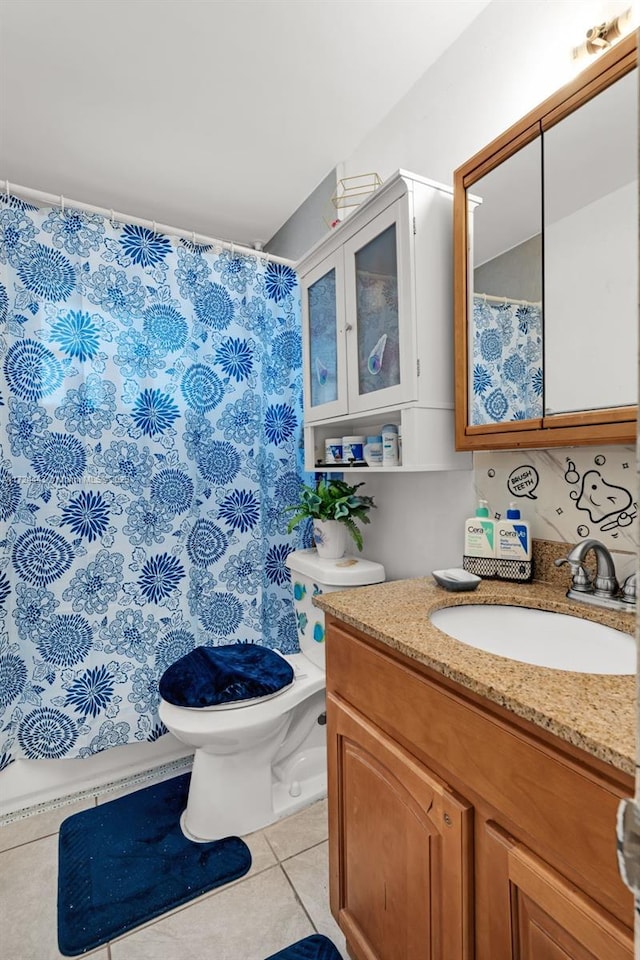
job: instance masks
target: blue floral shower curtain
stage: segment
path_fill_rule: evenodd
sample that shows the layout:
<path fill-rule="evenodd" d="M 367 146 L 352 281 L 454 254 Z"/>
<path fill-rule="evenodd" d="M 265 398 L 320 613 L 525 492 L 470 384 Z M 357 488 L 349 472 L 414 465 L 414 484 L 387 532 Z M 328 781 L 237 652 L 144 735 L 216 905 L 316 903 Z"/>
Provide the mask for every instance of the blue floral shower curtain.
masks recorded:
<path fill-rule="evenodd" d="M 541 305 L 514 300 L 489 298 L 481 294 L 473 294 L 473 323 L 471 332 L 473 363 L 473 393 L 471 421 L 474 425 L 531 419 L 542 416 L 543 392 L 542 360 L 543 354 L 542 319 Z"/>
<path fill-rule="evenodd" d="M 0 567 L 0 765 L 17 758 L 87 757 L 113 746 L 156 739 L 164 731 L 157 717 L 158 677 L 168 665 L 200 643 L 256 642 L 290 653 L 298 648 L 285 557 L 298 544 L 286 531 L 287 517 L 281 508 L 297 499 L 301 476 L 297 461 L 301 427 L 301 338 L 297 277 L 291 268 L 216 247 L 175 240 L 147 229 L 72 209 L 42 208 L 6 196 L 0 206 Z"/>

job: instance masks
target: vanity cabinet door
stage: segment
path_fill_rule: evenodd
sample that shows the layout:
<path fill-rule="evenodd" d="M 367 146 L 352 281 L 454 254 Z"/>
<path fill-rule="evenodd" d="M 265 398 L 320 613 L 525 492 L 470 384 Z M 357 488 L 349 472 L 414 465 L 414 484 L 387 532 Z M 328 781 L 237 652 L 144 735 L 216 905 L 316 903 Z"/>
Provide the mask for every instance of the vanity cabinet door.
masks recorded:
<path fill-rule="evenodd" d="M 633 941 L 630 931 L 524 845 L 510 837 L 497 825 L 489 822 L 486 826 L 487 850 L 491 849 L 487 872 L 483 879 L 492 889 L 493 908 L 487 924 L 490 934 L 488 948 L 483 950 L 483 937 L 479 938 L 479 957 L 507 957 L 513 960 L 631 960 L 633 953 Z"/>
<path fill-rule="evenodd" d="M 352 955 L 359 960 L 462 960 L 471 956 L 470 908 L 472 808 L 452 792 L 447 785 L 361 715 L 338 698 L 328 694 L 328 714 L 330 850 L 330 894 L 332 911 L 344 932 Z"/>

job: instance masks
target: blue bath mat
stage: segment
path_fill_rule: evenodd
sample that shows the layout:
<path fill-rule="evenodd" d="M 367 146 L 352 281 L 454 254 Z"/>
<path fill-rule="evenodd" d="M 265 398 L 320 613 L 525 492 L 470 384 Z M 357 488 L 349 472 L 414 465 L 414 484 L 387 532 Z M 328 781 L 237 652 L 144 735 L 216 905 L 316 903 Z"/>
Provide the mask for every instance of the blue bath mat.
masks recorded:
<path fill-rule="evenodd" d="M 190 774 L 184 774 L 74 815 L 63 822 L 59 836 L 58 913 L 58 941 L 61 954 L 75 956 L 96 947 L 212 889 L 243 876 L 252 865 L 248 846 L 237 836 L 206 843 L 195 843 L 184 838 L 178 820 L 186 805 Z"/>
<path fill-rule="evenodd" d="M 324 936 L 316 934 L 299 941 L 271 956 L 266 960 L 343 960 L 331 941 Z"/>

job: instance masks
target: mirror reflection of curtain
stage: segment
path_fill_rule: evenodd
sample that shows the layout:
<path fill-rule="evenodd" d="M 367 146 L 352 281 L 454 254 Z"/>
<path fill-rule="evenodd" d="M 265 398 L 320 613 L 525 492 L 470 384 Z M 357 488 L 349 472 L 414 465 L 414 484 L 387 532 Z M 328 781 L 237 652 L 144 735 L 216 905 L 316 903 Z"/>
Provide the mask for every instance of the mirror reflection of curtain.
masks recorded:
<path fill-rule="evenodd" d="M 256 643 L 291 653 L 299 647 L 285 556 L 303 541 L 304 533 L 287 534 L 286 505 L 297 501 L 301 482 L 299 441 L 302 419 L 300 303 L 296 273 L 288 266 L 229 251 L 216 244 L 203 246 L 70 208 L 38 208 L 13 197 L 0 202 L 0 574 L 0 769 L 18 757 L 41 759 L 84 757 L 130 742 L 155 740 L 165 731 L 158 718 L 158 678 L 167 666 L 199 644 Z"/>
<path fill-rule="evenodd" d="M 471 423 L 475 425 L 525 420 L 542 416 L 543 383 L 542 368 L 542 338 L 541 305 L 522 301 L 504 299 L 475 294 L 473 300 L 473 320 L 471 347 L 473 383 Z"/>

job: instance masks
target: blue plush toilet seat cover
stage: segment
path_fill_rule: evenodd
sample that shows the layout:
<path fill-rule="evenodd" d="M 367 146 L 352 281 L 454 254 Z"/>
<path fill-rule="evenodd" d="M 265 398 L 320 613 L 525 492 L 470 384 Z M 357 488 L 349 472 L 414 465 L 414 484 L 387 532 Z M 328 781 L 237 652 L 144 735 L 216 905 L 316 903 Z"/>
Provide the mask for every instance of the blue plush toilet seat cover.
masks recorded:
<path fill-rule="evenodd" d="M 293 682 L 294 672 L 290 664 L 273 650 L 251 643 L 238 643 L 214 647 L 200 646 L 178 660 L 165 671 L 160 680 L 159 687 L 161 697 L 167 702 L 178 706 L 192 708 L 204 708 L 226 703 L 272 696 Z"/>

